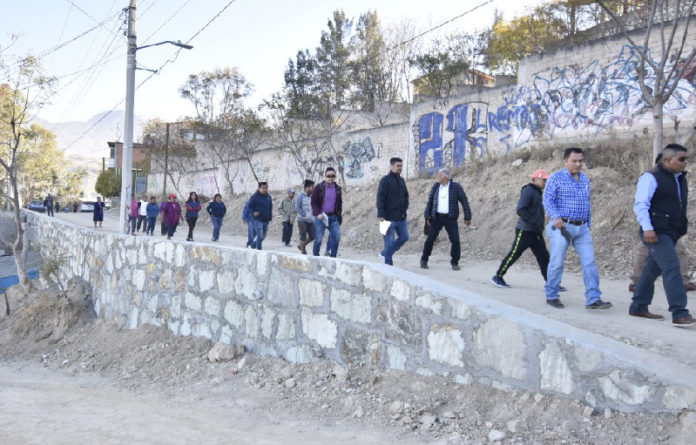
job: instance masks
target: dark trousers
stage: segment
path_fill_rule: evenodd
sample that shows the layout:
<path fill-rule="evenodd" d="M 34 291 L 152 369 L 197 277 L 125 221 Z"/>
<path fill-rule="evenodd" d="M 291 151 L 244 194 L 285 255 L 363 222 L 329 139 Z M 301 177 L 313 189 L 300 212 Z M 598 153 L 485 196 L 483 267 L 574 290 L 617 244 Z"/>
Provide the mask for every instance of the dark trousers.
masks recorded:
<path fill-rule="evenodd" d="M 48 216 L 49 216 L 53 217 L 54 215 L 53 205 L 49 205 L 46 207 Z"/>
<path fill-rule="evenodd" d="M 186 217 L 186 221 L 188 225 L 189 229 L 188 231 L 187 240 L 192 239 L 193 239 L 193 231 L 195 227 L 197 219 L 197 217 Z"/>
<path fill-rule="evenodd" d="M 532 252 L 535 256 L 545 282 L 547 278 L 547 272 L 549 261 L 549 253 L 546 247 L 542 234 L 516 229 L 516 235 L 511 249 L 507 255 L 502 261 L 496 275 L 502 278 L 510 267 L 517 261 L 526 249 L 531 248 Z"/>
<path fill-rule="evenodd" d="M 285 221 L 281 224 L 283 225 L 282 234 L 282 242 L 285 244 L 289 244 L 291 239 L 292 234 L 293 226 L 289 221 Z"/>
<path fill-rule="evenodd" d="M 128 219 L 129 217 L 130 232 L 128 233 L 135 234 L 136 230 L 136 222 L 138 217 L 136 216 L 129 215 Z"/>
<path fill-rule="evenodd" d="M 431 222 L 429 233 L 424 245 L 421 261 L 427 262 L 430 255 L 431 255 L 434 243 L 443 227 L 444 227 L 448 235 L 451 245 L 450 253 L 452 265 L 459 263 L 461 252 L 460 241 L 457 220 L 453 218 L 449 218 L 448 215 L 438 214 Z"/>
<path fill-rule="evenodd" d="M 147 231 L 147 227 L 146 216 L 142 215 L 138 215 L 137 224 L 137 230 L 140 231 Z"/>
<path fill-rule="evenodd" d="M 165 225 L 167 233 L 166 231 L 168 237 L 171 238 L 174 234 L 177 226 L 176 224 L 172 224 L 170 225 Z"/>
<path fill-rule="evenodd" d="M 298 225 L 300 237 L 300 241 L 308 244 L 314 240 L 316 236 L 316 228 L 313 222 L 298 221 Z"/>
<path fill-rule="evenodd" d="M 168 233 L 167 231 L 167 227 L 162 219 L 161 224 L 161 235 L 163 236 Z"/>
<path fill-rule="evenodd" d="M 156 221 L 157 217 L 147 217 L 146 224 L 146 233 L 148 233 L 151 235 L 153 234 L 156 223 Z"/>
<path fill-rule="evenodd" d="M 675 248 L 675 240 L 667 234 L 658 234 L 658 242 L 653 244 L 645 244 L 648 248 L 648 257 L 642 273 L 635 287 L 629 312 L 634 313 L 642 313 L 648 311 L 648 307 L 651 303 L 654 293 L 654 283 L 657 277 L 662 275 L 664 289 L 669 305 L 669 309 L 674 320 L 689 315 L 689 311 L 686 309 L 687 297 L 680 271 L 680 263 Z M 644 237 L 641 232 L 641 242 Z"/>

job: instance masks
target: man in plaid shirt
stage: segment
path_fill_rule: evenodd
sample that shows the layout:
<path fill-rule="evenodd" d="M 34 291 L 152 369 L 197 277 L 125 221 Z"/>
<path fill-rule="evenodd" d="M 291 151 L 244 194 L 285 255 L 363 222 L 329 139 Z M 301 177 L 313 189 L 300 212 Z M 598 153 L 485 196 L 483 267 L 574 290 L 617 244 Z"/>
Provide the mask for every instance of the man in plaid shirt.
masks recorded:
<path fill-rule="evenodd" d="M 543 199 L 544 209 L 551 219 L 546 229 L 550 244 L 550 258 L 545 289 L 547 303 L 556 308 L 563 308 L 564 306 L 559 297 L 559 290 L 563 272 L 564 261 L 568 247 L 572 244 L 580 259 L 583 270 L 583 277 L 585 288 L 585 309 L 609 309 L 613 304 L 601 300 L 598 271 L 594 260 L 593 241 L 590 231 L 591 219 L 590 195 L 591 189 L 589 178 L 581 171 L 584 160 L 583 150 L 575 147 L 564 150 L 564 168 L 551 175 L 547 182 Z"/>

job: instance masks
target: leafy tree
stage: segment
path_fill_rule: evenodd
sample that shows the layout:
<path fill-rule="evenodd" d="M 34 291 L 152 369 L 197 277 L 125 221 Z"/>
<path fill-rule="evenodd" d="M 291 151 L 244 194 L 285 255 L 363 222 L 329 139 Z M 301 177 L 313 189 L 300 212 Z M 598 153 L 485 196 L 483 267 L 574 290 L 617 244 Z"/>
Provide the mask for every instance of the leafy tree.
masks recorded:
<path fill-rule="evenodd" d="M 419 79 L 420 87 L 421 92 L 436 97 L 434 98 L 443 99 L 452 93 L 457 81 L 458 76 L 465 72 L 470 67 L 469 62 L 462 57 L 462 54 L 456 52 L 450 47 L 445 46 L 443 42 L 439 40 L 434 40 L 430 50 L 410 59 L 409 62 L 421 75 Z"/>
<path fill-rule="evenodd" d="M 317 86 L 317 59 L 307 50 L 297 52 L 295 61 L 289 59 L 284 75 L 285 86 L 284 90 L 287 97 L 287 101 L 289 105 L 289 116 L 298 118 L 318 116 L 319 98 L 315 93 Z"/>
<path fill-rule="evenodd" d="M 0 59 L 0 164 L 6 173 L 11 191 L 11 199 L 16 228 L 16 236 L 13 240 L 3 239 L 3 242 L 11 247 L 15 262 L 20 283 L 25 289 L 29 284 L 26 266 L 26 254 L 29 247 L 26 238 L 26 228 L 20 213 L 19 175 L 21 171 L 18 159 L 25 149 L 25 140 L 32 138 L 31 118 L 47 101 L 55 79 L 45 76 L 38 61 L 32 57 L 21 57 L 8 63 Z"/>
<path fill-rule="evenodd" d="M 95 184 L 95 190 L 99 195 L 108 198 L 120 195 L 121 185 L 121 176 L 116 174 L 113 168 L 110 168 L 100 173 Z"/>
<path fill-rule="evenodd" d="M 352 73 L 352 78 L 355 88 L 351 101 L 359 110 L 374 112 L 378 101 L 394 101 L 398 93 L 391 84 L 391 79 L 385 68 L 387 51 L 378 16 L 376 11 L 371 11 L 361 15 L 357 23 L 353 46 L 354 58 L 351 63 Z"/>
<path fill-rule="evenodd" d="M 336 10 L 333 14 L 333 19 L 327 22 L 328 30 L 322 31 L 319 45 L 316 50 L 317 70 L 315 95 L 317 93 L 321 101 L 321 111 L 324 117 L 330 118 L 332 111 L 345 107 L 348 103 L 351 85 L 351 66 L 350 62 L 351 52 L 351 41 L 352 20 L 348 19 L 343 10 Z"/>

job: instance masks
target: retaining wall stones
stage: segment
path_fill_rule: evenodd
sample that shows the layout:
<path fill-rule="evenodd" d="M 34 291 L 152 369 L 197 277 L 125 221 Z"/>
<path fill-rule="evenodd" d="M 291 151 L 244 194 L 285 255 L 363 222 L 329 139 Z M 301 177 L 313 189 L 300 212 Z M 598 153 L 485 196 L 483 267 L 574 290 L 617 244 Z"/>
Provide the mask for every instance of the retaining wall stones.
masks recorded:
<path fill-rule="evenodd" d="M 91 285 L 95 313 L 131 329 L 143 324 L 165 326 L 176 334 L 208 337 L 214 342 L 242 344 L 252 353 L 283 357 L 292 362 L 307 363 L 322 357 L 344 365 L 400 369 L 423 375 L 440 375 L 459 383 L 479 382 L 508 390 L 523 389 L 567 396 L 600 408 L 607 407 L 627 411 L 671 411 L 696 407 L 696 386 L 687 367 L 666 362 L 662 357 L 458 288 L 444 285 L 419 275 L 385 265 L 220 246 L 172 242 L 156 237 L 136 237 L 96 231 L 28 212 L 32 237 L 44 256 L 60 259 L 62 277 L 80 276 Z"/>

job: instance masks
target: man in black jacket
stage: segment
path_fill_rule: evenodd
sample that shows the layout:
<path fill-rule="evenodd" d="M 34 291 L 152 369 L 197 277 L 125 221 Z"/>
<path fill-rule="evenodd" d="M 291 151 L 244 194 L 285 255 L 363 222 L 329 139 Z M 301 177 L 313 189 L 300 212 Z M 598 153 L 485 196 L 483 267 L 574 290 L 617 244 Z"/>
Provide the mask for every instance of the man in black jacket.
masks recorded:
<path fill-rule="evenodd" d="M 654 283 L 657 277 L 661 275 L 672 318 L 672 325 L 678 327 L 688 327 L 696 324 L 696 319 L 691 316 L 687 308 L 687 297 L 680 271 L 680 263 L 675 250 L 675 242 L 686 234 L 688 225 L 687 214 L 688 188 L 684 170 L 688 160 L 685 148 L 678 144 L 668 144 L 664 150 L 662 159 L 655 168 L 645 173 L 639 178 L 636 188 L 634 211 L 641 229 L 640 234 L 642 240 L 648 248 L 648 257 L 642 273 L 636 285 L 628 315 L 650 319 L 663 319 L 662 315 L 650 313 L 648 309 L 654 295 Z"/>
<path fill-rule="evenodd" d="M 519 217 L 516 228 L 516 233 L 512 248 L 502 261 L 495 275 L 491 278 L 491 282 L 498 287 L 509 288 L 503 277 L 509 268 L 522 254 L 527 248 L 531 249 L 538 263 L 541 273 L 546 282 L 549 259 L 549 253 L 546 247 L 543 237 L 544 224 L 545 220 L 542 202 L 542 192 L 549 175 L 546 170 L 540 169 L 532 173 L 532 182 L 522 187 L 520 199 L 518 200 L 516 212 Z"/>
<path fill-rule="evenodd" d="M 409 203 L 409 197 L 407 188 L 404 180 L 401 176 L 403 165 L 402 159 L 394 157 L 390 159 L 390 172 L 381 179 L 379 185 L 377 195 L 377 214 L 379 222 L 389 221 L 390 225 L 384 237 L 385 249 L 380 253 L 384 258 L 385 264 L 393 265 L 392 255 L 402 247 L 402 246 L 409 238 L 406 214 Z"/>
<path fill-rule="evenodd" d="M 461 203 L 464 213 L 464 223 L 468 228 L 471 223 L 471 212 L 467 198 L 460 184 L 452 181 L 449 169 L 440 169 L 437 178 L 437 182 L 431 189 L 424 214 L 426 220 L 430 223 L 430 227 L 421 258 L 420 267 L 428 270 L 428 259 L 432 251 L 433 245 L 442 228 L 446 229 L 451 245 L 450 254 L 451 258 L 450 262 L 453 270 L 460 270 L 458 263 L 461 255 L 461 248 L 457 221 L 459 214 L 458 203 Z"/>

